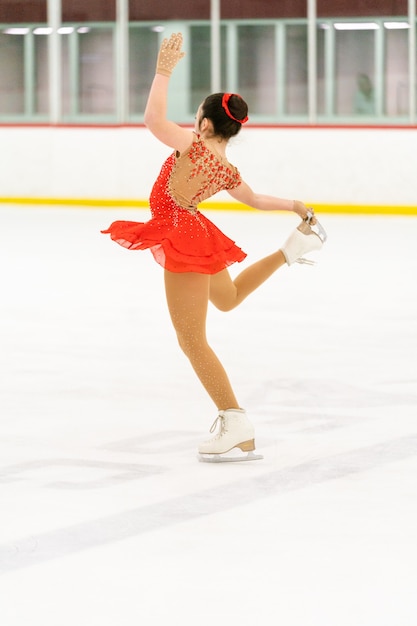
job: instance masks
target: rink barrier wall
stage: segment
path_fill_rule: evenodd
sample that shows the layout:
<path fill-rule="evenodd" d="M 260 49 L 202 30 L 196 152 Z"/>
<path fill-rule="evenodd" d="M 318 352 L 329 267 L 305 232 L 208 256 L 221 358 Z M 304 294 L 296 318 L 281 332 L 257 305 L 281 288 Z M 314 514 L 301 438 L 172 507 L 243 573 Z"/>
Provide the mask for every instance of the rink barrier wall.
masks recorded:
<path fill-rule="evenodd" d="M 23 198 L 19 197 L 11 198 L 4 198 L 0 197 L 0 204 L 16 205 L 49 206 L 70 206 L 74 208 L 109 208 L 132 209 L 149 208 L 149 203 L 147 200 L 123 199 L 49 198 Z M 388 215 L 417 216 L 417 206 L 384 206 L 378 205 L 372 206 L 350 205 L 326 205 L 314 203 L 306 203 L 310 206 L 313 207 L 316 213 L 379 215 Z M 252 211 L 256 209 L 237 202 L 217 201 L 205 201 L 199 206 L 203 210 L 244 211 Z"/>
<path fill-rule="evenodd" d="M 301 199 L 323 213 L 348 213 L 417 215 L 417 194 L 415 184 L 415 174 L 417 127 L 411 126 L 370 127 L 362 126 L 252 126 L 247 127 L 229 144 L 228 157 L 256 192 L 287 198 Z M 0 126 L 0 202 L 8 204 L 137 208 L 148 206 L 147 198 L 163 161 L 171 153 L 171 149 L 158 142 L 144 126 Z M 202 208 L 229 210 L 243 210 L 249 208 L 231 200 L 230 194 L 223 192 L 203 204 Z"/>

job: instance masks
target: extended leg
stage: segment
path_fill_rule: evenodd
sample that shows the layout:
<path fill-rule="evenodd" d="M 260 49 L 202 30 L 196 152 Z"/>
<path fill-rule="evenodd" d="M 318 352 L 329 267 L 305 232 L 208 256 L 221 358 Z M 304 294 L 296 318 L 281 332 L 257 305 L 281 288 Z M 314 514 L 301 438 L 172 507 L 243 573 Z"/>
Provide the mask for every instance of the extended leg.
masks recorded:
<path fill-rule="evenodd" d="M 206 320 L 209 292 L 210 276 L 194 273 L 173 273 L 165 270 L 165 287 L 168 306 L 172 322 L 176 331 L 180 346 L 188 358 L 199 379 L 219 410 L 239 407 L 226 373 L 221 363 L 206 341 Z"/>
<path fill-rule="evenodd" d="M 312 263 L 301 255 L 320 249 L 326 240 L 327 236 L 323 228 L 317 221 L 312 226 L 309 222 L 302 221 L 279 250 L 259 260 L 241 272 L 233 281 L 226 269 L 210 277 L 210 286 L 209 297 L 211 302 L 219 309 L 223 311 L 228 311 L 236 307 L 249 295 L 254 291 L 282 266 L 286 263 L 290 265 L 296 262 Z"/>
<path fill-rule="evenodd" d="M 223 311 L 228 311 L 239 305 L 243 300 L 263 283 L 286 262 L 285 257 L 282 251 L 278 251 L 256 262 L 244 270 L 233 280 L 226 269 L 210 277 L 210 289 L 209 293 L 210 301 L 219 309 Z"/>

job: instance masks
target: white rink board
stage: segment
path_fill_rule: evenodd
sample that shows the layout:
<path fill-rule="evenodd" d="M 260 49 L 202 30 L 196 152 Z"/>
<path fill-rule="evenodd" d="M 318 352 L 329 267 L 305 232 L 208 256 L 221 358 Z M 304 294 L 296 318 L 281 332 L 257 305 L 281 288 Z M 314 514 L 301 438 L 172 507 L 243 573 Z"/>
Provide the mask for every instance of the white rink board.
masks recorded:
<path fill-rule="evenodd" d="M 413 128 L 248 128 L 242 130 L 238 137 L 231 141 L 228 157 L 240 170 L 245 180 L 258 192 L 272 194 L 287 198 L 298 198 L 310 203 L 348 205 L 416 206 L 415 179 L 415 162 L 417 130 Z M 117 199 L 133 199 L 146 200 L 164 159 L 170 153 L 169 149 L 158 142 L 146 128 L 12 127 L 0 127 L 0 157 L 1 185 L 0 198 Z M 227 193 L 221 198 L 231 200 Z"/>

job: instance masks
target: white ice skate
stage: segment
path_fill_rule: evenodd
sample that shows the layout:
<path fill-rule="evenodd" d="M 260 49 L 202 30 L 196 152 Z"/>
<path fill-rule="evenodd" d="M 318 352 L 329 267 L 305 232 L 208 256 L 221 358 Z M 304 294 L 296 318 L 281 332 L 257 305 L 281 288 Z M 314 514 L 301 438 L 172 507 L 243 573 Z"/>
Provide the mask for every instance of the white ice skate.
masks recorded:
<path fill-rule="evenodd" d="M 290 265 L 295 262 L 314 265 L 314 261 L 304 258 L 303 255 L 313 251 L 319 251 L 328 237 L 324 229 L 318 221 L 314 224 L 310 224 L 313 217 L 313 212 L 308 212 L 307 216 L 289 237 L 281 249 L 285 257 L 287 264 Z"/>
<path fill-rule="evenodd" d="M 205 462 L 212 462 L 216 463 L 223 462 L 249 461 L 263 459 L 262 455 L 255 454 L 254 428 L 248 419 L 243 409 L 230 409 L 221 411 L 209 431 L 213 433 L 219 424 L 219 429 L 216 435 L 211 439 L 203 443 L 199 447 L 199 460 Z M 246 452 L 246 455 L 242 455 L 241 452 Z"/>

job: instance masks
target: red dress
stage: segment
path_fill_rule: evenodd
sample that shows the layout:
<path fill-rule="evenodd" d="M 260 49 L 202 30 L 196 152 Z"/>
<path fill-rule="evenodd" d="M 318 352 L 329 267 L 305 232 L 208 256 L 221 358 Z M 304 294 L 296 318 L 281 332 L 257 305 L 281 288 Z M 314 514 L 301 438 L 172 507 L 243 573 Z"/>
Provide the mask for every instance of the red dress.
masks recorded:
<path fill-rule="evenodd" d="M 150 197 L 150 206 L 152 218 L 147 222 L 117 221 L 112 223 L 110 227 L 102 232 L 110 234 L 111 238 L 122 246 L 131 250 L 150 249 L 156 261 L 163 267 L 172 272 L 194 272 L 206 274 L 214 274 L 245 258 L 246 254 L 197 209 L 197 204 L 221 190 L 235 188 L 242 182 L 237 169 L 220 156 L 211 151 L 200 137 L 197 135 L 190 147 L 180 155 L 175 152 L 166 160 L 154 185 Z"/>

